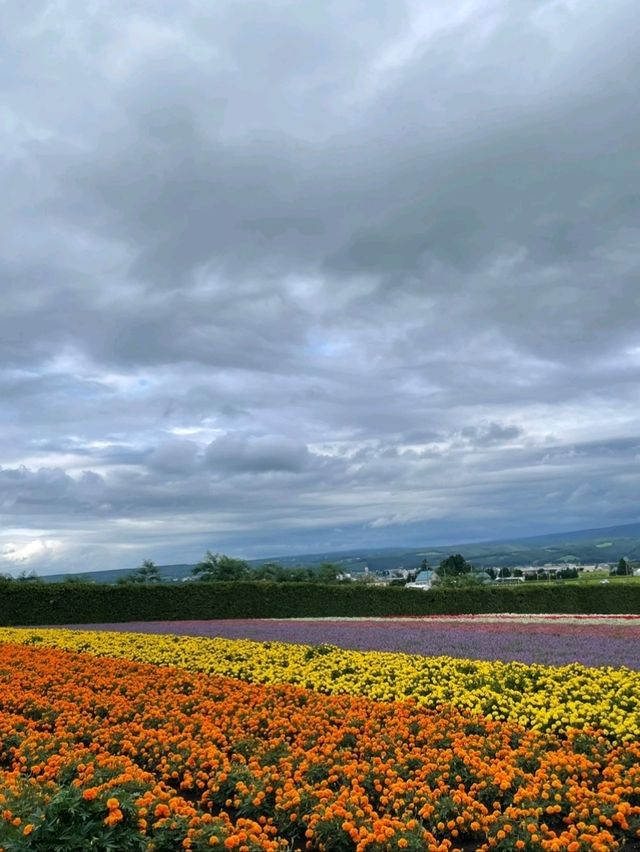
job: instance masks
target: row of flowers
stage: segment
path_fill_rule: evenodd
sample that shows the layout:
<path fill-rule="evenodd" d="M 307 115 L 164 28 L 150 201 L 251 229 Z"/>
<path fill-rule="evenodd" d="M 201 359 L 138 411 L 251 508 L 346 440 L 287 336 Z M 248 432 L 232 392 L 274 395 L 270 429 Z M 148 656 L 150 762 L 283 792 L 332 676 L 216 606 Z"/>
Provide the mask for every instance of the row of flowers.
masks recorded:
<path fill-rule="evenodd" d="M 325 645 L 311 646 L 242 640 L 210 639 L 179 636 L 59 630 L 1 629 L 0 640 L 51 646 L 108 657 L 116 657 L 236 678 L 252 683 L 277 684 L 286 682 L 331 695 L 364 695 L 379 701 L 415 700 L 420 707 L 434 709 L 450 704 L 493 720 L 513 721 L 528 729 L 562 733 L 571 728 L 597 728 L 614 742 L 632 742 L 640 740 L 640 673 L 622 668 L 588 668 L 581 665 L 560 666 L 463 660 L 445 657 L 431 658 L 395 653 L 351 651 Z"/>
<path fill-rule="evenodd" d="M 331 852 L 373 852 L 461 850 L 603 852 L 620 849 L 640 835 L 640 744 L 615 744 L 595 731 L 567 730 L 562 737 L 448 707 L 426 711 L 413 701 L 384 703 L 353 696 L 328 696 L 287 684 L 265 686 L 184 670 L 46 648 L 6 643 L 0 647 L 0 848 L 1 852 L 107 851 L 236 849 L 245 852 L 303 849 Z"/>
<path fill-rule="evenodd" d="M 617 614 L 527 613 L 474 613 L 476 614 L 443 615 L 438 614 L 420 615 L 368 616 L 308 617 L 303 617 L 298 620 L 311 621 L 405 621 L 463 622 L 508 621 L 521 623 L 540 622 L 552 622 L 557 621 L 569 623 L 579 622 L 596 623 L 606 622 L 615 623 L 625 622 L 632 623 L 640 623 L 640 615 L 634 614 Z"/>

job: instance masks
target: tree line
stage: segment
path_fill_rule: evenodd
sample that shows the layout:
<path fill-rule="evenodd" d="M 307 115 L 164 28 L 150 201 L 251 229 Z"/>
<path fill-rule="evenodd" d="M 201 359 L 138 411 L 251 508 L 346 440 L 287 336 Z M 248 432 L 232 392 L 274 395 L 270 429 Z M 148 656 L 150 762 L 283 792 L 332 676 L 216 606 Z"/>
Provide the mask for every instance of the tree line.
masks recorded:
<path fill-rule="evenodd" d="M 207 551 L 205 557 L 193 567 L 191 574 L 193 578 L 203 582 L 230 582 L 248 580 L 279 582 L 306 582 L 333 583 L 346 579 L 339 564 L 324 562 L 317 567 L 286 567 L 276 562 L 266 562 L 256 567 L 251 567 L 247 561 L 226 555 Z M 147 559 L 133 572 L 117 581 L 122 584 L 145 584 L 162 582 L 163 578 L 158 567 L 152 560 Z"/>

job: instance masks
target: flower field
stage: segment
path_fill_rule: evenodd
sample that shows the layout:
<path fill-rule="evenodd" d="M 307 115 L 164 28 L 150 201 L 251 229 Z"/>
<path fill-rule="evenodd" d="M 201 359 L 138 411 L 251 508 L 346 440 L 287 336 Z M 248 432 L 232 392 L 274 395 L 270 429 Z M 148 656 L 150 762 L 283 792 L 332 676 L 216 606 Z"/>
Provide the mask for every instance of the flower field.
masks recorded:
<path fill-rule="evenodd" d="M 587 666 L 623 666 L 640 671 L 640 616 L 529 616 L 501 615 L 402 617 L 385 618 L 259 619 L 164 622 L 139 622 L 124 624 L 94 625 L 92 629 L 175 634 L 312 644 L 327 643 L 355 650 L 377 650 L 426 655 L 564 665 L 577 662 Z"/>
<path fill-rule="evenodd" d="M 622 668 L 597 669 L 576 664 L 556 667 L 531 664 L 477 661 L 442 657 L 433 658 L 398 653 L 353 651 L 326 645 L 314 646 L 244 640 L 211 639 L 183 636 L 85 631 L 0 628 L 0 640 L 52 646 L 99 655 L 170 666 L 264 684 L 288 683 L 331 695 L 350 694 L 385 701 L 413 700 L 420 706 L 431 710 L 448 704 L 495 719 L 518 723 L 529 728 L 563 733 L 572 727 L 598 729 L 619 743 L 640 740 L 640 673 Z"/>
<path fill-rule="evenodd" d="M 576 852 L 640 849 L 640 673 L 622 668 L 555 667 L 347 650 L 333 647 L 126 633 L 0 628 L 0 851 L 5 852 L 121 852 L 219 849 L 366 852 L 437 850 L 565 850 Z"/>

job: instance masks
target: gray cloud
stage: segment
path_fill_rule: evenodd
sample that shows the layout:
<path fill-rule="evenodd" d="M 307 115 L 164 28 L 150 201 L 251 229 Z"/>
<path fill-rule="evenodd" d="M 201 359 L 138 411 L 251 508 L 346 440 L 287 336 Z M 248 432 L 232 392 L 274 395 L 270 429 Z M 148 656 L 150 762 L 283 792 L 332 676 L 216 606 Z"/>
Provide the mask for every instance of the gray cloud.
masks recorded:
<path fill-rule="evenodd" d="M 481 0 L 461 6 L 388 2 L 311 5 L 269 2 L 253 7 L 227 2 L 162 8 L 147 2 L 57 6 L 43 0 L 30 5 L 8 2 L 2 37 L 2 177 L 5 201 L 0 217 L 0 437 L 0 501 L 3 524 L 0 553 L 8 566 L 25 560 L 37 567 L 129 564 L 144 556 L 177 562 L 221 546 L 246 553 L 486 537 L 637 519 L 633 491 L 638 462 L 640 342 L 638 335 L 640 214 L 637 92 L 640 67 L 635 5 L 628 0 L 510 4 Z"/>
<path fill-rule="evenodd" d="M 302 472 L 309 462 L 309 453 L 305 445 L 276 436 L 245 436 L 236 434 L 232 435 L 228 434 L 211 442 L 206 449 L 206 459 L 209 465 L 218 472 L 237 473 L 285 472 L 293 473 Z"/>

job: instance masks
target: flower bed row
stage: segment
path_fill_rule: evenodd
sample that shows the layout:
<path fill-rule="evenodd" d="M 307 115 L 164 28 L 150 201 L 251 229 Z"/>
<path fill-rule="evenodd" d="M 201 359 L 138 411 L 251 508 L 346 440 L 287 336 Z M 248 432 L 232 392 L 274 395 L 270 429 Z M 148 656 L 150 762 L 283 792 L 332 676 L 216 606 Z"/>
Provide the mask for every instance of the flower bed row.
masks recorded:
<path fill-rule="evenodd" d="M 515 613 L 497 613 L 445 614 L 366 616 L 306 617 L 290 620 L 317 621 L 406 621 L 462 622 L 469 621 L 473 622 L 512 621 L 520 623 L 539 622 L 552 622 L 557 621 L 569 623 L 583 622 L 630 623 L 640 623 L 640 614 L 621 614 L 537 613 Z"/>
<path fill-rule="evenodd" d="M 624 669 L 598 669 L 576 665 L 560 667 L 411 656 L 406 654 L 351 651 L 324 645 L 312 646 L 187 637 L 82 631 L 17 629 L 0 629 L 0 640 L 52 646 L 109 657 L 118 657 L 232 677 L 249 682 L 271 684 L 290 683 L 331 695 L 364 695 L 383 702 L 412 698 L 421 707 L 434 709 L 446 703 L 494 719 L 511 721 L 530 729 L 563 733 L 572 728 L 597 728 L 615 742 L 631 742 L 640 740 L 640 673 Z"/>
<path fill-rule="evenodd" d="M 629 848 L 640 830 L 640 745 L 615 745 L 595 732 L 567 731 L 564 738 L 450 708 L 427 712 L 413 702 L 379 703 L 361 697 L 325 695 L 288 685 L 262 686 L 189 671 L 72 653 L 53 648 L 1 645 L 0 687 L 0 848 L 5 852 L 109 852 L 233 849 L 246 852 L 306 849 L 330 852 L 372 852 L 464 850 L 602 852 Z"/>
<path fill-rule="evenodd" d="M 522 619 L 425 617 L 421 618 L 339 619 L 254 619 L 116 623 L 91 625 L 89 629 L 123 632 L 162 633 L 197 636 L 251 639 L 261 641 L 314 644 L 327 643 L 355 650 L 376 650 L 435 656 L 447 655 L 453 657 L 563 665 L 578 662 L 588 666 L 624 666 L 640 671 L 640 620 L 590 620 Z"/>

